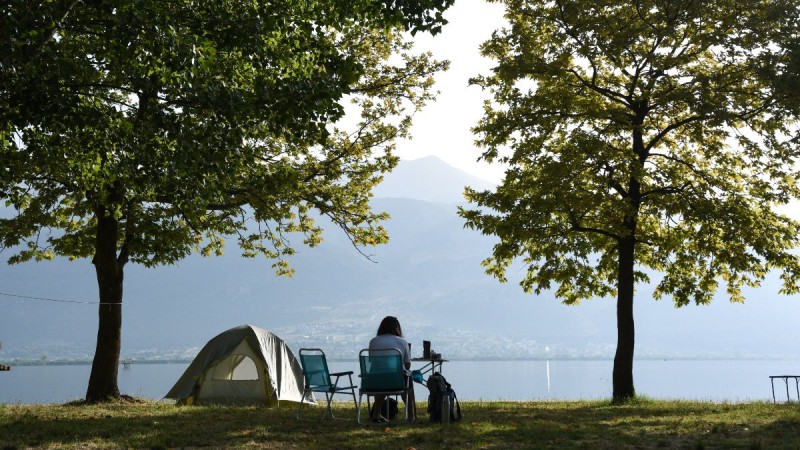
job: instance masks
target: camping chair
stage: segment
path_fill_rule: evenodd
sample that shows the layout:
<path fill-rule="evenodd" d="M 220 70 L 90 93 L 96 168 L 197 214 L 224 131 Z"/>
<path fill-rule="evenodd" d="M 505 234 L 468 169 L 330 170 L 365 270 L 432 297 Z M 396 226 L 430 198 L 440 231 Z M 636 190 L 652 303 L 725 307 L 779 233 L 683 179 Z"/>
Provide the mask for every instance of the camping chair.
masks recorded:
<path fill-rule="evenodd" d="M 321 349 L 313 348 L 301 348 L 299 351 L 299 358 L 303 367 L 304 385 L 303 395 L 296 414 L 297 419 L 300 419 L 303 400 L 309 392 L 318 392 L 325 393 L 327 404 L 320 420 L 324 419 L 328 413 L 332 419 L 336 419 L 331 408 L 331 404 L 334 394 L 341 394 L 352 395 L 355 407 L 357 407 L 355 392 L 355 387 L 352 381 L 352 377 L 353 371 L 330 373 L 328 367 L 326 357 L 324 353 Z M 340 378 L 347 375 L 349 380 L 349 385 L 343 386 L 338 385 Z"/>
<path fill-rule="evenodd" d="M 402 396 L 405 401 L 405 418 L 408 422 L 410 409 L 408 397 L 411 386 L 411 379 L 407 374 L 404 365 L 401 352 L 396 349 L 362 349 L 359 354 L 361 386 L 359 390 L 359 396 L 357 410 L 357 422 L 361 424 L 361 414 L 362 396 L 367 395 L 367 409 L 371 412 L 370 396 Z"/>

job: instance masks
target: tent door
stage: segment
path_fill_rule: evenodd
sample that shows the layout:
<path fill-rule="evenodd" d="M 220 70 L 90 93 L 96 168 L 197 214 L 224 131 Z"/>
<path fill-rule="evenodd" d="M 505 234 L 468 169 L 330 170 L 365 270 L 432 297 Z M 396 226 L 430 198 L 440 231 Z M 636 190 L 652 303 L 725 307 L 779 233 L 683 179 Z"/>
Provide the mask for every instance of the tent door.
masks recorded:
<path fill-rule="evenodd" d="M 197 396 L 197 402 L 207 404 L 268 404 L 268 398 L 266 386 L 270 383 L 266 378 L 266 371 L 261 362 L 245 339 L 232 352 L 216 364 L 208 368 Z"/>

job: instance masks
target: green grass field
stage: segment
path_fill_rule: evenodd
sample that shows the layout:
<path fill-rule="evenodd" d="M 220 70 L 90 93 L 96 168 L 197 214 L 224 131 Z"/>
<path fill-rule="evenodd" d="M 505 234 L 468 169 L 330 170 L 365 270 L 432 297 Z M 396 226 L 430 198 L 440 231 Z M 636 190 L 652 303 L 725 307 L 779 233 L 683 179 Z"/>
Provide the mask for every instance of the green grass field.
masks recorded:
<path fill-rule="evenodd" d="M 102 449 L 117 448 L 154 449 L 177 448 L 300 449 L 535 449 L 539 448 L 644 449 L 654 448 L 721 449 L 800 449 L 800 405 L 759 402 L 731 404 L 637 399 L 622 406 L 600 401 L 538 402 L 461 402 L 465 420 L 452 425 L 430 424 L 421 401 L 419 422 L 412 424 L 402 423 L 357 425 L 353 403 L 336 402 L 335 411 L 340 420 L 297 421 L 293 408 L 177 406 L 170 403 L 143 401 L 94 405 L 0 405 L 0 450 L 36 448 L 57 449 Z M 323 410 L 314 408 L 314 417 Z"/>

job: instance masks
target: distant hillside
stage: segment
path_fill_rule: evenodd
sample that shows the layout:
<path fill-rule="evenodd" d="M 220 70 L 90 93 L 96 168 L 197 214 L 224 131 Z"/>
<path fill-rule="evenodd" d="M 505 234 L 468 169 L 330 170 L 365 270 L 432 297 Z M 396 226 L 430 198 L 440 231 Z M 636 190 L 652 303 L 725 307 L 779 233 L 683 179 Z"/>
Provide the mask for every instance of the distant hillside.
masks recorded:
<path fill-rule="evenodd" d="M 148 269 L 130 264 L 126 269 L 122 358 L 190 357 L 212 337 L 224 330 L 247 322 L 272 330 L 288 341 L 291 347 L 320 346 L 332 357 L 352 358 L 374 333 L 381 318 L 387 314 L 398 315 L 416 354 L 423 339 L 432 341 L 435 350 L 451 358 L 613 357 L 616 338 L 614 299 L 592 300 L 577 306 L 564 306 L 547 294 L 535 296 L 523 293 L 515 281 L 525 272 L 521 266 L 508 273 L 512 281 L 504 285 L 485 275 L 480 264 L 490 253 L 494 240 L 465 228 L 457 213 L 453 194 L 463 188 L 453 184 L 475 179 L 433 158 L 403 162 L 374 201 L 375 209 L 389 212 L 392 218 L 386 225 L 391 237 L 390 244 L 367 250 L 373 261 L 358 254 L 337 228 L 328 224 L 324 243 L 317 249 L 302 248 L 291 261 L 298 273 L 292 278 L 275 278 L 267 260 L 239 258 L 232 249 L 226 257 L 210 259 L 193 256 L 173 266 Z M 636 299 L 637 357 L 796 357 L 797 319 L 800 315 L 800 298 L 777 295 L 777 280 L 770 279 L 762 289 L 750 291 L 745 305 L 717 301 L 710 306 L 675 308 L 667 301 L 653 302 L 648 286 L 639 286 Z M 63 260 L 0 267 L 0 292 L 40 298 L 40 300 L 0 295 L 0 362 L 21 359 L 90 359 L 94 352 L 97 318 L 96 283 L 90 260 L 71 262 Z M 448 180 L 436 192 L 448 200 L 436 202 L 414 197 L 431 195 L 435 185 Z"/>
<path fill-rule="evenodd" d="M 432 202 L 451 203 L 464 203 L 463 191 L 466 185 L 478 190 L 489 189 L 495 187 L 492 183 L 466 173 L 451 166 L 435 156 L 431 156 L 413 160 L 403 161 L 396 167 L 374 191 L 375 198 L 407 198 Z"/>

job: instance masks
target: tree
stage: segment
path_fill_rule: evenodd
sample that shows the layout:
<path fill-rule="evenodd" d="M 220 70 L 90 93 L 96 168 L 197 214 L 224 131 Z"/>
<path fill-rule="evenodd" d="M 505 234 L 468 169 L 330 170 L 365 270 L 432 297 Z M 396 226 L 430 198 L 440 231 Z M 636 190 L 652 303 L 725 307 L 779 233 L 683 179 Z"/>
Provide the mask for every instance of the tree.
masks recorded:
<path fill-rule="evenodd" d="M 536 1 L 504 0 L 509 25 L 482 45 L 483 54 L 498 61 L 492 74 L 472 80 L 493 94 L 476 129 L 485 161 L 509 164 L 503 181 L 494 191 L 467 191 L 468 199 L 479 207 L 460 211 L 468 226 L 500 239 L 484 264 L 488 273 L 505 282 L 508 268 L 520 260 L 527 268 L 520 286 L 536 295 L 550 288 L 568 305 L 590 298 L 616 296 L 618 337 L 613 372 L 613 398 L 618 401 L 633 397 L 634 322 L 633 305 L 636 284 L 653 280 L 656 299 L 671 297 L 676 306 L 707 303 L 723 284 L 730 301 L 743 302 L 742 286 L 757 286 L 769 271 L 781 271 L 784 293 L 797 293 L 800 263 L 795 252 L 800 225 L 774 209 L 799 196 L 796 175 L 798 157 L 797 112 L 792 112 L 775 82 L 787 69 L 790 58 L 781 45 L 797 35 L 798 1 L 725 0 L 713 2 L 686 0 L 636 0 L 631 2 L 571 0 Z"/>
<path fill-rule="evenodd" d="M 432 98 L 432 74 L 446 67 L 426 54 L 412 55 L 405 31 L 437 31 L 444 22 L 440 14 L 453 0 L 262 1 L 220 0 L 199 2 L 146 0 L 29 2 L 20 0 L 2 6 L 2 66 L 0 107 L 1 197 L 15 214 L 0 220 L 0 247 L 14 249 L 10 264 L 62 256 L 91 259 L 97 275 L 100 302 L 97 344 L 86 396 L 89 403 L 119 396 L 117 377 L 120 356 L 124 265 L 130 262 L 151 266 L 172 263 L 194 252 L 221 256 L 226 239 L 236 241 L 246 256 L 265 255 L 279 274 L 291 274 L 287 259 L 295 250 L 298 238 L 311 247 L 321 242 L 322 229 L 311 217 L 314 210 L 343 230 L 357 248 L 387 242 L 388 236 L 380 223 L 386 216 L 369 208 L 370 189 L 397 163 L 392 151 L 395 138 L 408 136 L 411 114 Z M 342 122 L 347 101 L 359 119 Z"/>

